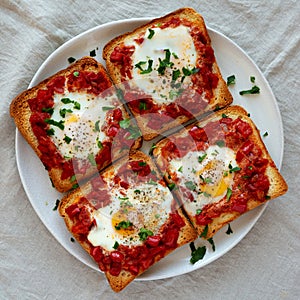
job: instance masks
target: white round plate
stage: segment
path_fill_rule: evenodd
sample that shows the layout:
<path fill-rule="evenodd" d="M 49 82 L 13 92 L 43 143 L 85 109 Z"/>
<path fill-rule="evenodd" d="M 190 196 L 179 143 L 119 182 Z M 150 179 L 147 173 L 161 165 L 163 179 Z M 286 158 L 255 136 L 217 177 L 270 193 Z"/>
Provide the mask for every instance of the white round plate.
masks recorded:
<path fill-rule="evenodd" d="M 233 73 L 236 77 L 236 84 L 230 87 L 234 99 L 234 103 L 243 106 L 250 114 L 262 134 L 268 131 L 268 136 L 262 138 L 278 168 L 280 168 L 283 154 L 283 133 L 281 117 L 276 100 L 264 76 L 255 64 L 242 49 L 222 34 L 209 28 L 212 45 L 222 74 L 225 79 Z M 21 180 L 27 195 L 34 209 L 47 228 L 68 252 L 93 269 L 98 270 L 98 266 L 81 247 L 77 242 L 72 242 L 70 233 L 66 229 L 64 222 L 57 211 L 52 211 L 57 199 L 63 196 L 52 187 L 47 173 L 42 164 L 17 129 L 16 136 L 16 158 Z M 136 280 L 153 280 L 172 277 L 198 269 L 222 256 L 237 244 L 249 231 L 254 225 L 265 209 L 266 204 L 247 213 L 230 224 L 234 234 L 226 235 L 227 227 L 222 229 L 215 235 L 214 240 L 217 249 L 213 252 L 209 245 L 205 257 L 193 265 L 189 262 L 191 251 L 188 245 L 181 247 L 153 266 Z M 90 54 L 91 50 L 96 50 L 96 59 L 103 63 L 102 54 L 103 46 L 114 37 L 128 31 L 149 21 L 149 19 L 131 19 L 108 23 L 91 29 L 71 39 L 56 50 L 46 59 L 33 78 L 29 87 L 34 86 L 47 77 L 69 65 L 67 58 L 72 57 L 77 59 Z M 259 95 L 240 96 L 238 91 L 251 88 L 250 76 L 255 76 L 255 83 L 262 89 Z M 194 244 L 199 245 L 204 242 L 199 240 Z"/>

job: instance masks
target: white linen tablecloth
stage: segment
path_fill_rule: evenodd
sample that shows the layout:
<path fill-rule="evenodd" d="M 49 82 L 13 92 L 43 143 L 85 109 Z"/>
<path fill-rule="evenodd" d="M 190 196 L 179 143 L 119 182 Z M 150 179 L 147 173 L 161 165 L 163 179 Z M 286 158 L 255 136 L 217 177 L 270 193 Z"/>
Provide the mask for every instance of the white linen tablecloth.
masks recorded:
<path fill-rule="evenodd" d="M 300 150 L 300 101 L 299 97 L 300 33 L 300 1 L 261 0 L 165 1 L 92 0 L 84 1 L 0 0 L 0 118 L 1 122 L 0 131 L 1 150 L 0 157 L 1 183 L 0 220 L 0 299 L 184 299 L 300 299 L 300 194 L 299 190 Z M 254 227 L 240 243 L 225 255 L 207 266 L 187 274 L 168 279 L 132 283 L 120 294 L 113 293 L 102 274 L 91 269 L 77 260 L 60 245 L 43 224 L 32 207 L 22 187 L 15 159 L 15 125 L 9 114 L 9 103 L 18 93 L 26 89 L 33 76 L 43 62 L 54 50 L 77 34 L 100 24 L 125 18 L 161 16 L 182 6 L 193 7 L 204 16 L 207 25 L 223 33 L 243 48 L 257 64 L 269 82 L 278 102 L 283 121 L 285 140 L 285 149 L 281 171 L 289 186 L 289 192 L 279 199 L 272 201 Z"/>

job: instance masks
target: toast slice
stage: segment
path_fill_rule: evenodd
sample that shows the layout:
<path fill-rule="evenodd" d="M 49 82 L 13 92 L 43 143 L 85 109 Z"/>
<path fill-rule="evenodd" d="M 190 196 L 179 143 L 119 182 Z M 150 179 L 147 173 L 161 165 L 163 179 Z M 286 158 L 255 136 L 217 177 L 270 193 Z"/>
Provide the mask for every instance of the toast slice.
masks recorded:
<path fill-rule="evenodd" d="M 133 280 L 156 262 L 177 248 L 196 239 L 198 234 L 183 214 L 173 196 L 149 156 L 139 151 L 132 151 L 128 157 L 122 159 L 108 167 L 97 176 L 78 188 L 72 191 L 61 200 L 59 207 L 59 213 L 64 219 L 68 229 L 82 246 L 93 258 L 105 274 L 113 290 L 117 292 L 121 290 Z"/>
<path fill-rule="evenodd" d="M 47 170 L 54 186 L 59 192 L 65 192 L 76 186 L 77 182 L 87 178 L 109 164 L 111 160 L 115 160 L 126 154 L 126 149 L 141 147 L 141 140 L 139 130 L 124 108 L 118 98 L 114 88 L 103 66 L 91 57 L 84 57 L 67 68 L 62 70 L 40 83 L 36 86 L 23 92 L 12 101 L 10 108 L 10 112 L 18 129 L 39 157 Z"/>
<path fill-rule="evenodd" d="M 233 99 L 222 76 L 216 61 L 208 32 L 202 16 L 191 8 L 182 8 L 137 28 L 131 32 L 118 36 L 106 44 L 103 50 L 103 57 L 106 62 L 107 70 L 114 83 L 123 91 L 125 100 L 136 118 L 145 140 L 150 140 L 165 131 L 188 121 L 193 118 L 201 116 L 205 113 L 229 105 Z"/>
<path fill-rule="evenodd" d="M 174 192 L 179 199 L 189 218 L 200 235 L 210 238 L 222 227 L 246 212 L 264 203 L 268 200 L 281 196 L 286 192 L 288 187 L 269 154 L 260 136 L 259 131 L 244 109 L 238 106 L 232 106 L 217 112 L 200 122 L 193 124 L 181 131 L 159 142 L 154 149 L 153 154 L 160 169 L 165 175 L 165 180 L 174 188 Z"/>

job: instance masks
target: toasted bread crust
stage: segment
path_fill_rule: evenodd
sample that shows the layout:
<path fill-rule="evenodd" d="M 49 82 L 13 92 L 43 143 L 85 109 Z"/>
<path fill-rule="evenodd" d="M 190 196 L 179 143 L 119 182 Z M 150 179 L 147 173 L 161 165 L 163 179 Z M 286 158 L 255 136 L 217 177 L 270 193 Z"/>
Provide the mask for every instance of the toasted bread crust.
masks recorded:
<path fill-rule="evenodd" d="M 209 122 L 220 119 L 223 113 L 224 114 L 234 119 L 238 118 L 238 117 L 247 122 L 252 128 L 253 132 L 249 138 L 255 144 L 263 151 L 261 157 L 267 159 L 269 162 L 266 172 L 270 182 L 270 185 L 268 193 L 269 200 L 276 198 L 286 193 L 288 188 L 286 183 L 274 163 L 263 142 L 258 129 L 248 115 L 245 109 L 239 106 L 232 106 L 219 111 L 197 123 L 192 124 L 178 133 L 174 134 L 177 136 L 184 136 L 188 130 L 197 124 L 201 127 Z M 242 213 L 234 212 L 226 212 L 215 218 L 214 217 L 212 222 L 208 226 L 208 230 L 206 238 L 210 238 L 222 227 L 240 216 Z M 165 146 L 168 141 L 167 139 L 162 139 L 156 146 L 153 152 L 157 164 L 165 173 L 164 162 L 161 153 L 161 149 Z M 247 211 L 251 210 L 267 201 L 258 201 L 254 199 L 249 199 L 247 203 Z M 197 225 L 195 216 L 187 213 L 189 218 L 200 235 L 206 226 Z M 172 182 L 167 173 L 166 172 L 164 177 L 168 184 Z M 176 196 L 184 203 L 179 192 L 175 191 Z"/>
<path fill-rule="evenodd" d="M 38 148 L 38 141 L 34 133 L 33 133 L 30 121 L 31 111 L 28 104 L 28 100 L 36 97 L 39 90 L 44 89 L 51 80 L 59 76 L 67 76 L 75 71 L 90 71 L 102 74 L 109 84 L 109 87 L 113 87 L 104 67 L 94 59 L 90 57 L 83 57 L 65 69 L 60 71 L 48 78 L 44 80 L 34 87 L 27 90 L 18 95 L 12 102 L 10 108 L 10 113 L 13 118 L 18 129 L 40 159 L 42 154 Z M 61 180 L 62 168 L 55 167 L 48 170 L 49 176 L 55 188 L 60 192 L 65 192 L 71 189 L 76 182 L 68 180 L 70 179 Z M 84 175 L 76 174 L 76 180 L 80 181 L 91 176 L 97 171 L 96 168 L 89 168 Z M 137 139 L 132 147 L 134 149 L 140 147 L 142 141 L 140 137 L 139 139 Z M 129 117 L 125 109 L 121 108 L 126 119 Z M 115 159 L 117 159 L 121 156 L 116 156 Z M 106 163 L 103 168 L 107 166 Z"/>
<path fill-rule="evenodd" d="M 72 226 L 74 225 L 66 213 L 66 209 L 71 205 L 76 203 L 83 195 L 89 193 L 91 190 L 91 186 L 89 181 L 83 185 L 72 191 L 61 200 L 59 207 L 59 214 L 63 217 L 65 222 L 68 229 L 87 252 L 90 254 L 91 246 L 88 242 L 72 232 Z M 151 170 L 159 174 L 159 172 L 155 165 L 152 161 L 151 158 L 142 152 L 138 151 L 132 151 L 127 159 L 124 158 L 109 167 L 100 173 L 104 178 L 110 177 L 121 165 L 128 161 L 137 160 L 142 160 L 146 162 L 151 166 Z M 113 276 L 107 271 L 105 274 L 109 283 L 114 291 L 119 292 L 133 280 L 145 271 L 140 271 L 136 276 L 127 271 L 123 270 L 118 276 Z M 179 214 L 185 222 L 185 226 L 181 228 L 177 242 L 177 248 L 196 239 L 198 235 L 187 218 L 184 215 L 180 207 L 178 210 Z M 162 258 L 162 257 L 159 255 L 154 257 L 154 264 Z M 174 250 L 168 250 L 165 255 L 165 256 L 173 251 Z"/>
<path fill-rule="evenodd" d="M 125 39 L 136 36 L 150 28 L 154 25 L 161 22 L 167 22 L 173 18 L 178 17 L 183 20 L 187 20 L 192 23 L 194 27 L 198 28 L 206 39 L 208 44 L 212 43 L 205 25 L 203 17 L 191 8 L 181 8 L 165 16 L 153 20 L 146 24 L 141 26 L 130 32 L 123 34 L 115 38 L 106 44 L 103 50 L 103 57 L 106 62 L 107 71 L 115 84 L 122 84 L 122 76 L 118 67 L 110 61 L 110 57 L 115 48 L 125 42 Z M 222 77 L 221 73 L 216 61 L 214 61 L 212 68 L 214 74 L 218 76 L 218 85 L 213 91 L 213 96 L 208 106 L 202 111 L 194 115 L 194 117 L 198 117 L 207 112 L 215 110 L 215 109 L 225 107 L 232 103 L 233 99 L 223 78 Z M 183 115 L 163 125 L 163 127 L 158 130 L 152 130 L 146 126 L 145 118 L 134 112 L 133 113 L 143 134 L 144 140 L 150 140 L 159 135 L 159 134 L 186 122 L 190 120 L 190 118 Z"/>

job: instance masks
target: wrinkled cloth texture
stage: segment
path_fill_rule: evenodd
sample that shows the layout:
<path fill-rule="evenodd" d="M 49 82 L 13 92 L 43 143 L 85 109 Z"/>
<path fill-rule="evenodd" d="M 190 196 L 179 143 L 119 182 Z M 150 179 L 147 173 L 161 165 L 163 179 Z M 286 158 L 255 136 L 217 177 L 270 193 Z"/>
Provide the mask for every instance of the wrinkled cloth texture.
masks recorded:
<path fill-rule="evenodd" d="M 0 118 L 1 122 L 0 131 L 1 151 L 0 156 L 1 180 L 0 223 L 0 299 L 172 299 L 300 299 L 300 194 L 299 190 L 300 146 L 299 130 L 300 126 L 299 72 L 300 58 L 300 1 L 259 0 L 245 1 L 234 0 L 190 1 L 158 1 L 98 0 L 84 1 L 0 0 Z M 153 281 L 135 281 L 119 294 L 113 292 L 107 283 L 104 275 L 91 269 L 69 254 L 57 241 L 39 219 L 23 189 L 17 169 L 15 153 L 15 125 L 9 114 L 9 104 L 16 95 L 27 88 L 30 81 L 42 63 L 54 50 L 73 37 L 95 26 L 120 19 L 160 16 L 183 6 L 193 7 L 204 16 L 207 25 L 221 32 L 238 44 L 256 63 L 267 79 L 277 100 L 282 117 L 285 147 L 281 171 L 289 186 L 288 193 L 269 204 L 261 217 L 252 229 L 240 243 L 222 257 L 206 266 L 190 273 L 172 278 Z"/>

